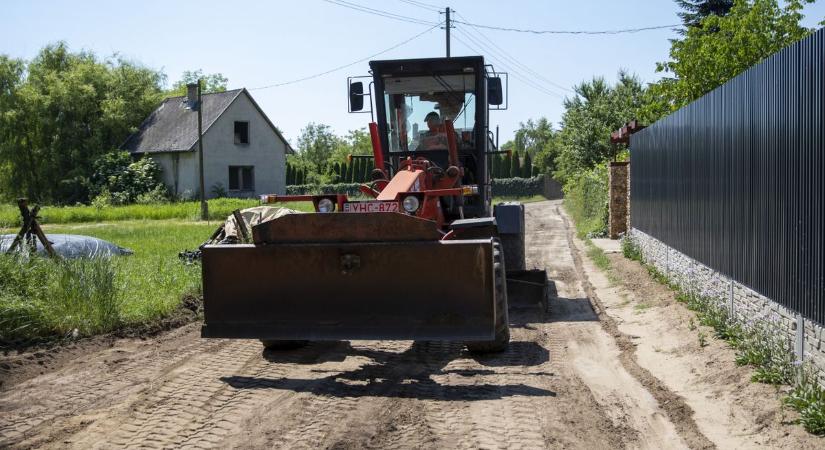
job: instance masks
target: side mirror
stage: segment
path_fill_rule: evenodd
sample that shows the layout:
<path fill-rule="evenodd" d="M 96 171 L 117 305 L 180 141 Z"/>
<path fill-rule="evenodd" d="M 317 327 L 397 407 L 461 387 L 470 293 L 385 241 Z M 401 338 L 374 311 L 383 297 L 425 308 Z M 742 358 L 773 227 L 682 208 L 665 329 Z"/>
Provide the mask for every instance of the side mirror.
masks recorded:
<path fill-rule="evenodd" d="M 499 77 L 491 77 L 487 79 L 488 93 L 488 103 L 491 105 L 495 105 L 497 106 L 503 104 L 503 92 L 501 78 Z"/>
<path fill-rule="evenodd" d="M 364 105 L 363 86 L 363 82 L 354 82 L 349 85 L 349 99 L 351 111 L 359 111 L 363 110 Z"/>

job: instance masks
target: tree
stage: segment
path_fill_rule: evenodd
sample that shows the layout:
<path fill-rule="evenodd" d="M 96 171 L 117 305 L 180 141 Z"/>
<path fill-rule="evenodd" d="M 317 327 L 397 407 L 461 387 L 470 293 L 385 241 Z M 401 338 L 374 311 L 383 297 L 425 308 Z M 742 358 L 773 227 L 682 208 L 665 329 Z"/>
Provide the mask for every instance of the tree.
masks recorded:
<path fill-rule="evenodd" d="M 504 155 L 503 162 L 501 166 L 501 173 L 500 178 L 508 178 L 511 176 L 512 158 L 512 153 L 505 153 Z"/>
<path fill-rule="evenodd" d="M 543 149 L 554 136 L 554 131 L 549 121 L 546 118 L 542 117 L 536 121 L 530 119 L 525 123 L 520 123 L 520 127 L 515 133 L 514 143 L 515 149 L 522 153 L 530 153 L 535 154 Z"/>
<path fill-rule="evenodd" d="M 520 157 L 518 150 L 516 150 L 512 155 L 510 172 L 509 177 L 512 178 L 519 177 L 521 176 Z"/>
<path fill-rule="evenodd" d="M 332 133 L 331 128 L 327 125 L 310 122 L 306 127 L 301 130 L 301 134 L 297 141 L 299 158 L 308 163 L 317 174 L 322 172 L 334 151 L 339 146 L 339 139 Z"/>
<path fill-rule="evenodd" d="M 532 176 L 533 169 L 532 160 L 529 152 L 524 155 L 524 164 L 522 168 L 521 177 L 524 178 L 528 178 Z"/>
<path fill-rule="evenodd" d="M 777 0 L 736 0 L 726 16 L 711 14 L 702 19 L 699 26 L 688 27 L 684 38 L 672 41 L 669 61 L 657 63 L 657 71 L 672 74 L 651 86 L 648 111 L 661 112 L 673 111 L 702 96 L 768 56 L 808 35 L 813 31 L 800 25 L 803 5 L 814 0 L 788 0 L 784 7 L 780 7 Z"/>
<path fill-rule="evenodd" d="M 362 180 L 363 164 L 364 162 L 362 158 L 355 158 L 353 161 L 354 165 L 352 182 L 358 183 L 364 181 Z"/>
<path fill-rule="evenodd" d="M 353 178 L 353 165 L 354 161 L 347 163 L 347 169 L 346 174 L 344 178 L 344 182 L 349 183 L 351 183 Z"/>
<path fill-rule="evenodd" d="M 491 178 L 499 178 L 500 174 L 501 158 L 499 154 L 492 154 L 491 157 Z"/>
<path fill-rule="evenodd" d="M 712 15 L 719 16 L 723 16 L 727 14 L 733 6 L 735 0 L 674 0 L 683 11 L 678 14 L 686 28 L 695 27 L 700 27 L 703 20 L 707 17 Z M 685 31 L 681 31 L 683 34 Z"/>
<path fill-rule="evenodd" d="M 199 79 L 203 79 L 202 93 L 208 93 L 223 92 L 227 90 L 228 78 L 219 73 L 208 74 L 204 75 L 202 69 L 198 69 L 193 71 L 184 71 L 180 80 L 174 83 L 171 89 L 166 93 L 166 97 L 183 96 L 187 95 L 187 84 L 193 83 L 197 83 Z"/>
<path fill-rule="evenodd" d="M 71 52 L 64 42 L 45 46 L 30 62 L 0 56 L 0 179 L 0 191 L 3 197 L 28 196 L 35 201 L 60 203 L 90 200 L 82 194 L 88 189 L 93 170 L 93 160 L 121 145 L 156 106 L 161 97 L 161 87 L 165 79 L 163 74 L 117 57 L 100 60 L 91 51 Z"/>
<path fill-rule="evenodd" d="M 561 129 L 558 135 L 558 156 L 555 161 L 554 178 L 563 183 L 573 175 L 605 161 L 614 155 L 615 149 L 609 142 L 609 134 L 631 120 L 639 118 L 645 106 L 645 91 L 637 77 L 621 71 L 618 82 L 611 87 L 601 76 L 574 86 L 575 96 L 564 100 L 565 111 L 562 117 Z"/>

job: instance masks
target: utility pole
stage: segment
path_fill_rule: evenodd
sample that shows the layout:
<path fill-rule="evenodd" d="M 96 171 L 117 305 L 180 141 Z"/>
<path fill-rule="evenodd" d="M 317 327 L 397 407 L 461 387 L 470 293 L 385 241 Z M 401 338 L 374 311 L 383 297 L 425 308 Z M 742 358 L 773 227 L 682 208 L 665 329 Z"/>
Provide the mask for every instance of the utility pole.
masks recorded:
<path fill-rule="evenodd" d="M 206 201 L 204 175 L 202 135 L 202 80 L 198 79 L 196 87 L 191 84 L 188 87 L 190 106 L 197 110 L 198 136 L 198 148 L 199 170 L 199 184 L 201 208 L 201 220 L 208 220 L 208 205 Z M 197 92 L 197 98 L 196 105 L 191 105 L 193 98 L 192 94 L 193 88 L 196 88 Z"/>
<path fill-rule="evenodd" d="M 446 37 L 446 57 L 450 58 L 450 38 L 451 18 L 450 14 L 451 12 L 451 7 L 446 7 L 446 19 L 445 23 Z"/>

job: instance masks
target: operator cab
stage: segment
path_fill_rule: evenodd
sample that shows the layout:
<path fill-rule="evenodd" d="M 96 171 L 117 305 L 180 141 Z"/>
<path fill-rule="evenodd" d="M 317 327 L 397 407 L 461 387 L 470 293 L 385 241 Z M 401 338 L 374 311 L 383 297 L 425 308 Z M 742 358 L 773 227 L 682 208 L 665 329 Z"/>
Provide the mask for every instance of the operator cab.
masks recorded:
<path fill-rule="evenodd" d="M 447 169 L 449 156 L 446 120 L 452 121 L 460 164 L 464 169 L 462 184 L 479 186 L 479 196 L 465 201 L 464 208 L 469 217 L 490 216 L 490 180 L 487 153 L 493 150 L 489 132 L 489 109 L 504 109 L 501 77 L 486 65 L 482 56 L 462 57 L 375 61 L 370 62 L 372 77 L 371 89 L 364 90 L 363 83 L 355 78 L 349 80 L 350 112 L 370 112 L 377 123 L 384 158 L 395 170 L 402 159 L 424 157 L 443 169 Z M 364 96 L 369 96 L 374 110 L 364 111 Z"/>

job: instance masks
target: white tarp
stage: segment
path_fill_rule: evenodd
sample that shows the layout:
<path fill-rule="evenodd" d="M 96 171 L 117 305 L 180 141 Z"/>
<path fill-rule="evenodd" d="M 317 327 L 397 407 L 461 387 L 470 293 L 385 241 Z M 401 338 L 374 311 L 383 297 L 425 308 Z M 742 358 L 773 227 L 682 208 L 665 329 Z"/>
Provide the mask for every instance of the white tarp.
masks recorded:
<path fill-rule="evenodd" d="M 89 236 L 64 234 L 47 234 L 46 237 L 52 244 L 53 248 L 57 254 L 65 258 L 84 258 L 107 257 L 133 254 L 132 250 L 127 249 L 107 241 Z M 0 235 L 0 253 L 4 253 L 11 245 L 16 236 L 13 234 Z M 37 253 L 45 255 L 46 253 L 45 249 L 39 241 L 35 238 L 37 245 Z M 27 243 L 21 242 L 22 246 L 27 246 Z"/>

